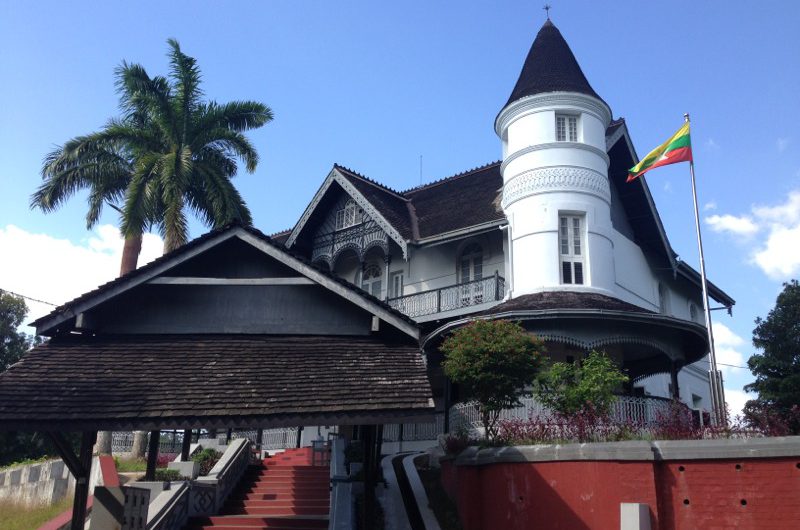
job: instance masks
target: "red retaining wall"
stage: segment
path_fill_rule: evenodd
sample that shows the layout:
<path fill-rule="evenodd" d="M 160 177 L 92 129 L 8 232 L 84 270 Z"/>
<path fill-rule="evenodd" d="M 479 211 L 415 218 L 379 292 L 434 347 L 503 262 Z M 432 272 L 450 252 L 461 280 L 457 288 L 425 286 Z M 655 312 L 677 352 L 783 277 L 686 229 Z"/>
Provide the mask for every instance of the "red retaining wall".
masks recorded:
<path fill-rule="evenodd" d="M 800 528 L 800 450 L 798 456 L 668 460 L 657 459 L 640 461 L 606 459 L 573 461 L 566 460 L 505 462 L 449 460 L 442 461 L 442 485 L 457 504 L 464 530 L 525 529 L 605 530 L 620 528 L 620 503 L 643 503 L 649 505 L 652 530 L 727 529 L 777 529 Z"/>

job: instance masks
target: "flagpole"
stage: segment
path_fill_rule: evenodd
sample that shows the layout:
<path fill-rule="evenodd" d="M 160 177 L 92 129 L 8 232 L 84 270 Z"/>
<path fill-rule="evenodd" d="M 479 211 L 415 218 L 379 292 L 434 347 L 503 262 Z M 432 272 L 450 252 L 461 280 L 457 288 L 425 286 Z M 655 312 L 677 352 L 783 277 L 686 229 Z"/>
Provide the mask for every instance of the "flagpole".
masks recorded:
<path fill-rule="evenodd" d="M 709 359 L 710 363 L 709 380 L 711 395 L 712 421 L 717 425 L 723 425 L 727 423 L 727 413 L 725 405 L 724 391 L 720 374 L 717 367 L 711 317 L 709 308 L 707 283 L 699 215 L 693 159 L 689 162 L 692 192 L 698 246 L 700 262 L 700 268 L 705 319 L 709 349 Z M 685 122 L 690 123 L 689 113 L 684 114 Z"/>

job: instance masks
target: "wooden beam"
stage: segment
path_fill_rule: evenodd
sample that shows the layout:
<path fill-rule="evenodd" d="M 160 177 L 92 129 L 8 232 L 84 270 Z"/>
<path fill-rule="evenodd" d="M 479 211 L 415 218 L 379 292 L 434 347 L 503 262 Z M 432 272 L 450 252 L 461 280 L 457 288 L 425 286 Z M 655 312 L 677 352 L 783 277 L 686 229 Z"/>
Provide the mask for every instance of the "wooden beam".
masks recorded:
<path fill-rule="evenodd" d="M 275 285 L 277 286 L 288 285 L 315 285 L 314 281 L 305 277 L 288 277 L 266 278 L 222 278 L 200 277 L 174 277 L 162 276 L 151 279 L 148 283 L 152 285 L 207 285 L 240 286 Z"/>
<path fill-rule="evenodd" d="M 72 515 L 71 530 L 84 530 L 87 511 L 87 504 L 89 493 L 89 483 L 92 460 L 92 453 L 93 447 L 96 441 L 97 431 L 87 431 L 82 433 L 79 457 L 80 465 L 84 473 L 80 476 L 75 476 L 76 480 L 74 497 Z"/>
<path fill-rule="evenodd" d="M 75 478 L 76 477 L 81 476 L 89 473 L 82 469 L 80 460 L 74 453 L 72 448 L 60 432 L 46 432 L 46 434 L 50 439 L 67 467 Z"/>
<path fill-rule="evenodd" d="M 160 441 L 160 430 L 154 430 L 150 432 L 150 438 L 148 446 L 147 460 L 147 464 L 145 476 L 146 481 L 155 481 L 155 472 Z"/>

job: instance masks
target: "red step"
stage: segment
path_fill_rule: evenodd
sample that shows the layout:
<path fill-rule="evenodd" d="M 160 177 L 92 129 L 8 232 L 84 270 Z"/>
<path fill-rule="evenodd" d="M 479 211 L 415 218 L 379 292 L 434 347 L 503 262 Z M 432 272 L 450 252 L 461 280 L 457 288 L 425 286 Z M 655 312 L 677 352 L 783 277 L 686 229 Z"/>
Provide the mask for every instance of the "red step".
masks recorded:
<path fill-rule="evenodd" d="M 329 466 L 312 466 L 312 453 L 310 448 L 288 450 L 281 454 L 264 459 L 261 464 L 252 466 L 246 471 L 239 486 L 228 500 L 218 516 L 191 519 L 186 530 L 233 530 L 237 529 L 300 530 L 318 530 L 328 528 L 329 500 Z"/>

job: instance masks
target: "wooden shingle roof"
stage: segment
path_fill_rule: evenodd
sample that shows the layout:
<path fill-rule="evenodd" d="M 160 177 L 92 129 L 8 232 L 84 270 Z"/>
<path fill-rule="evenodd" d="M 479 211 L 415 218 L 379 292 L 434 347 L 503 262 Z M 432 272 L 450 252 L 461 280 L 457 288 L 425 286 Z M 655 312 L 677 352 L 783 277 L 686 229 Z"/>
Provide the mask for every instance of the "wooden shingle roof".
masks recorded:
<path fill-rule="evenodd" d="M 58 337 L 36 348 L 0 376 L 0 430 L 112 430 L 216 427 L 220 428 L 379 423 L 433 413 L 433 404 L 424 362 L 416 344 L 383 342 L 373 337 L 319 336 L 148 335 L 102 336 L 71 336 Z"/>

